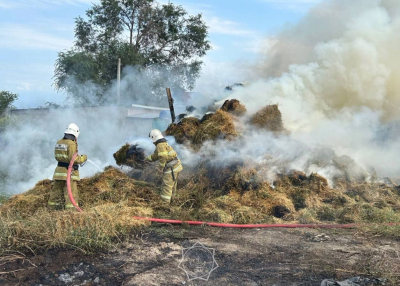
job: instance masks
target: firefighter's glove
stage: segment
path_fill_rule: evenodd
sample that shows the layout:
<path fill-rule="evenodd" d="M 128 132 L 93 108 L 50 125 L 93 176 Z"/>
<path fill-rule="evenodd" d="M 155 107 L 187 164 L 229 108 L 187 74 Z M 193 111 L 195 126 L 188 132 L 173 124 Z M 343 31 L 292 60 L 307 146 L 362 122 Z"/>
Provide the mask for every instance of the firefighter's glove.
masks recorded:
<path fill-rule="evenodd" d="M 88 158 L 87 155 L 81 155 L 81 157 L 82 157 L 84 162 L 86 162 Z"/>

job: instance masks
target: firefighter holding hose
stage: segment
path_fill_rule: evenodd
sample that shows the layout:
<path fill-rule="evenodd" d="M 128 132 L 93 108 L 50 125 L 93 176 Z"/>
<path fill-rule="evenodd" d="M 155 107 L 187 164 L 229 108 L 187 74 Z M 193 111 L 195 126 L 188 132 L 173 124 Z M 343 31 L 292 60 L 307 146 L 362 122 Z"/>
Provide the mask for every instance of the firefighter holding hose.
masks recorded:
<path fill-rule="evenodd" d="M 77 139 L 80 133 L 79 128 L 75 123 L 69 124 L 64 133 L 64 137 L 56 143 L 54 152 L 55 158 L 58 162 L 58 163 L 53 176 L 54 183 L 51 190 L 48 202 L 49 208 L 58 210 L 63 208 L 63 205 L 66 210 L 74 210 L 75 208 L 69 197 L 67 189 L 67 181 L 68 167 L 75 153 L 78 153 L 78 148 Z M 77 183 L 80 179 L 79 174 L 79 164 L 84 164 L 87 160 L 87 155 L 77 155 L 73 164 L 73 169 L 70 182 L 71 190 L 74 200 L 78 205 L 78 196 Z"/>
<path fill-rule="evenodd" d="M 161 173 L 163 173 L 161 189 L 160 196 L 163 201 L 169 204 L 171 200 L 172 195 L 176 192 L 177 186 L 177 181 L 179 174 L 183 169 L 180 160 L 178 159 L 176 151 L 169 145 L 167 141 L 162 134 L 158 129 L 152 129 L 148 136 L 152 139 L 153 143 L 156 147 L 156 149 L 153 154 L 148 156 L 145 160 L 149 162 L 160 161 L 156 169 Z"/>

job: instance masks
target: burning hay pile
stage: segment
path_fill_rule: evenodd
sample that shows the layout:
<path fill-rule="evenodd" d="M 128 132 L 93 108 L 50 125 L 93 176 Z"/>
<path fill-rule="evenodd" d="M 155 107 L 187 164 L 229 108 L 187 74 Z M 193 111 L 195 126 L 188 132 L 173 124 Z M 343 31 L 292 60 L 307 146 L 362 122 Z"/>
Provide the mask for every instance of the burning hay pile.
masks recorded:
<path fill-rule="evenodd" d="M 236 130 L 232 116 L 227 112 L 220 109 L 213 114 L 206 114 L 202 120 L 192 117 L 183 118 L 179 123 L 170 125 L 166 131 L 166 135 L 174 136 L 177 142 L 181 144 L 189 143 L 194 147 L 198 147 L 207 140 L 230 139 L 235 138 L 238 134 Z"/>
<path fill-rule="evenodd" d="M 278 107 L 278 105 L 267 105 L 251 117 L 250 122 L 253 125 L 259 128 L 261 128 L 277 133 L 288 132 L 284 129 L 281 112 Z"/>
<path fill-rule="evenodd" d="M 212 164 L 211 158 L 206 158 L 197 166 L 185 166 L 179 177 L 179 189 L 170 206 L 165 206 L 160 199 L 158 192 L 160 176 L 155 173 L 152 165 L 144 165 L 145 151 L 138 146 L 125 144 L 114 155 L 117 165 L 131 167 L 140 171 L 138 176 L 130 176 L 112 167 L 107 167 L 103 172 L 79 182 L 80 204 L 85 213 L 75 213 L 47 210 L 47 202 L 52 182 L 48 180 L 41 181 L 34 188 L 23 194 L 17 195 L 4 202 L 0 209 L 0 249 L 32 249 L 52 246 L 63 247 L 70 245 L 87 250 L 106 248 L 127 236 L 135 229 L 147 223 L 135 220 L 132 216 L 150 216 L 173 219 L 210 221 L 229 223 L 313 223 L 328 222 L 333 223 L 400 222 L 400 188 L 379 183 L 366 183 L 364 170 L 355 168 L 355 162 L 347 157 L 336 157 L 334 153 L 329 153 L 323 161 L 311 160 L 309 166 L 331 164 L 343 172 L 334 187 L 330 186 L 325 178 L 315 173 L 306 174 L 295 170 L 281 172 L 273 181 L 265 179 L 270 167 L 267 162 L 259 163 L 240 160 L 236 162 L 227 162 L 224 166 Z M 232 140 L 238 135 L 234 122 L 235 118 L 231 109 L 243 110 L 243 106 L 237 101 L 225 102 L 223 107 L 212 114 L 208 114 L 201 120 L 191 117 L 182 119 L 180 123 L 170 125 L 166 134 L 173 135 L 178 143 L 201 147 L 205 141 L 213 141 L 221 139 Z M 277 133 L 284 132 L 280 111 L 276 105 L 270 105 L 257 112 L 250 121 L 257 126 Z"/>
<path fill-rule="evenodd" d="M 0 207 L 0 249 L 34 249 L 52 246 L 63 247 L 71 245 L 90 251 L 105 248 L 126 237 L 137 228 L 149 224 L 143 221 L 134 220 L 132 216 L 143 216 L 187 220 L 196 220 L 229 223 L 341 223 L 400 222 L 400 192 L 398 188 L 376 183 L 353 184 L 351 188 L 343 189 L 332 189 L 324 178 L 316 174 L 307 175 L 301 172 L 294 171 L 278 176 L 272 185 L 263 178 L 261 165 L 250 168 L 240 164 L 217 170 L 208 165 L 194 172 L 187 167 L 181 174 L 179 190 L 170 206 L 164 206 L 157 193 L 157 187 L 151 183 L 135 180 L 118 170 L 111 167 L 93 177 L 81 180 L 78 185 L 81 194 L 80 205 L 84 209 L 83 213 L 56 211 L 49 211 L 46 207 L 52 182 L 48 180 L 41 181 L 32 189 L 25 193 L 12 197 Z"/>
<path fill-rule="evenodd" d="M 245 106 L 238 100 L 234 99 L 230 100 L 226 100 L 220 109 L 226 112 L 228 112 L 238 116 L 241 116 L 245 114 L 247 110 Z"/>
<path fill-rule="evenodd" d="M 238 136 L 239 134 L 235 127 L 234 120 L 235 120 L 234 116 L 242 116 L 246 111 L 246 107 L 236 99 L 226 100 L 220 109 L 219 109 L 214 113 L 209 112 L 205 114 L 201 120 L 193 117 L 187 117 L 182 119 L 179 123 L 170 125 L 166 131 L 166 135 L 173 136 L 176 140 L 177 143 L 181 144 L 190 143 L 195 149 L 202 145 L 206 141 L 210 140 L 213 141 L 221 139 L 226 139 L 230 140 Z"/>

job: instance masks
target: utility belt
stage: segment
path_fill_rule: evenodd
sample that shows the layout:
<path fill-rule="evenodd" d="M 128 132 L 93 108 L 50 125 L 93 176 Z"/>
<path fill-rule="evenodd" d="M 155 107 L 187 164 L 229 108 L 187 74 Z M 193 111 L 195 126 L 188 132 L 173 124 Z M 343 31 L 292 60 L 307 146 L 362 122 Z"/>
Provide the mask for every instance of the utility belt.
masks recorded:
<path fill-rule="evenodd" d="M 174 166 L 178 163 L 179 163 L 179 159 L 177 157 L 173 159 L 167 163 L 166 164 L 164 170 L 165 172 L 167 169 L 171 169 L 172 177 L 173 177 L 173 181 L 177 180 L 175 179 L 175 175 L 173 169 Z"/>
<path fill-rule="evenodd" d="M 69 163 L 59 162 L 58 161 L 58 165 L 59 167 L 63 167 L 67 168 L 69 167 Z M 73 166 L 74 171 L 75 170 L 79 170 L 79 165 L 75 164 Z"/>
<path fill-rule="evenodd" d="M 167 163 L 166 162 L 165 168 L 171 168 L 176 165 L 179 161 L 179 160 L 177 157 L 173 159 Z"/>

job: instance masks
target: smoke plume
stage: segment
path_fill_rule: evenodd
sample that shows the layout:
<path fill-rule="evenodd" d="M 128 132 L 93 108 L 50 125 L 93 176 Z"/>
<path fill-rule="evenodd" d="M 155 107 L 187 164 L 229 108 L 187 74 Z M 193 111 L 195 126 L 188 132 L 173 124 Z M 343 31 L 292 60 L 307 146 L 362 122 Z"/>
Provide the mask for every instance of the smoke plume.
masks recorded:
<path fill-rule="evenodd" d="M 400 170 L 400 165 L 394 162 L 400 154 L 399 121 L 400 115 L 400 84 L 398 80 L 400 73 L 400 58 L 397 48 L 400 44 L 400 2 L 389 0 L 331 0 L 323 2 L 312 9 L 297 25 L 283 31 L 272 39 L 274 43 L 269 50 L 263 51 L 261 63 L 253 67 L 257 75 L 250 85 L 233 93 L 229 98 L 236 98 L 244 102 L 252 114 L 262 106 L 271 103 L 277 103 L 282 112 L 285 125 L 292 133 L 291 138 L 311 148 L 322 146 L 330 148 L 340 155 L 349 155 L 365 169 L 374 168 L 380 176 L 396 176 Z M 283 154 L 288 152 L 282 149 Z"/>
<path fill-rule="evenodd" d="M 259 63 L 246 72 L 243 67 L 236 73 L 231 69 L 225 73 L 203 74 L 198 91 L 203 92 L 205 99 L 194 98 L 193 104 L 197 107 L 209 105 L 209 99 L 220 100 L 225 97 L 239 99 L 246 105 L 249 117 L 268 103 L 278 104 L 283 116 L 284 125 L 290 132 L 289 136 L 276 136 L 250 127 L 246 117 L 237 123 L 244 135 L 237 141 L 206 143 L 197 154 L 182 145 L 175 144 L 173 138 L 168 139 L 175 146 L 184 165 L 195 166 L 206 156 L 215 164 L 225 165 L 238 160 L 257 163 L 266 163 L 265 178 L 272 181 L 275 174 L 293 169 L 318 173 L 329 178 L 337 172 L 334 161 L 337 156 L 348 155 L 364 170 L 376 170 L 378 176 L 398 176 L 400 169 L 397 159 L 400 155 L 400 80 L 400 57 L 398 50 L 400 43 L 400 2 L 396 0 L 327 0 L 316 6 L 297 24 L 282 31 L 268 40 L 273 43 L 268 50 L 261 51 Z M 82 131 L 79 141 L 80 153 L 86 153 L 98 166 L 114 165 L 112 154 L 127 141 L 139 143 L 149 152 L 154 148 L 146 135 L 151 127 L 140 124 L 130 125 L 122 118 L 120 109 L 110 107 L 95 113 L 85 109 L 80 112 L 55 110 L 40 118 L 26 118 L 1 136 L 0 170 L 6 170 L 9 175 L 6 184 L 0 191 L 18 193 L 26 190 L 40 179 L 51 178 L 55 165 L 53 150 L 55 142 L 62 137 L 65 127 L 71 122 L 77 123 Z M 122 91 L 134 88 L 138 103 L 151 105 L 154 101 L 149 98 L 148 87 L 153 84 L 151 79 L 146 79 L 133 68 L 128 68 L 123 72 Z M 222 87 L 237 81 L 237 74 L 251 76 L 251 81 L 246 87 L 236 89 L 227 96 Z M 98 170 L 88 164 L 82 168 L 81 177 L 92 175 Z M 131 78 L 139 77 L 143 85 L 139 86 L 132 84 Z M 85 93 L 96 92 L 96 87 L 84 86 Z M 110 91 L 110 95 L 115 95 L 115 86 Z"/>

